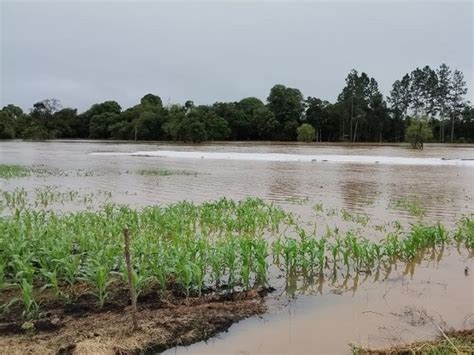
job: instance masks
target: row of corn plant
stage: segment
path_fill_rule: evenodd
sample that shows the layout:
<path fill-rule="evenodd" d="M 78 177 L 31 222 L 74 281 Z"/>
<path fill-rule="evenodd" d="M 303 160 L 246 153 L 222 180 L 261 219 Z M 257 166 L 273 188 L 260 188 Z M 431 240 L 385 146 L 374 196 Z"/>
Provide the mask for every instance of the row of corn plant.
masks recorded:
<path fill-rule="evenodd" d="M 92 204 L 100 198 L 106 201 L 111 197 L 111 193 L 106 191 L 100 190 L 93 192 L 82 194 L 75 190 L 70 189 L 66 191 L 59 191 L 53 186 L 44 186 L 46 187 L 37 188 L 30 194 L 23 188 L 19 188 L 9 191 L 0 191 L 0 209 L 20 210 L 31 207 L 38 208 L 46 208 L 54 204 L 77 203 Z"/>
<path fill-rule="evenodd" d="M 298 237 L 280 238 L 273 242 L 272 247 L 274 263 L 285 269 L 288 274 L 298 272 L 305 274 L 309 271 L 318 271 L 323 273 L 325 269 L 334 269 L 344 267 L 348 270 L 352 269 L 357 272 L 362 270 L 369 271 L 375 269 L 382 263 L 401 261 L 411 262 L 428 248 L 443 246 L 448 243 L 453 242 L 463 245 L 471 251 L 474 247 L 474 220 L 468 216 L 464 216 L 459 220 L 457 229 L 453 232 L 449 233 L 443 225 L 439 222 L 433 225 L 427 225 L 419 223 L 411 225 L 408 231 L 404 232 L 399 225 L 394 232 L 390 232 L 381 241 L 373 241 L 352 231 L 341 233 L 329 230 L 321 238 L 317 238 L 314 233 L 309 233 L 298 227 Z"/>
<path fill-rule="evenodd" d="M 33 298 L 42 290 L 49 289 L 58 299 L 74 302 L 74 285 L 85 284 L 95 296 L 98 306 L 102 307 L 110 297 L 113 283 L 123 283 L 126 275 L 122 244 L 122 229 L 125 224 L 129 226 L 132 237 L 131 249 L 133 264 L 133 285 L 136 296 L 153 285 L 158 285 L 163 293 L 171 288 L 187 296 L 199 295 L 206 289 L 212 287 L 224 287 L 231 291 L 235 289 L 247 289 L 267 282 L 268 256 L 269 247 L 265 236 L 278 233 L 279 227 L 289 216 L 281 209 L 258 199 L 250 198 L 239 202 L 223 199 L 198 205 L 188 202 L 175 203 L 165 207 L 154 206 L 138 210 L 123 206 L 108 205 L 96 212 L 85 211 L 65 213 L 25 208 L 0 219 L 0 288 L 16 288 L 20 295 L 15 301 L 24 303 L 25 317 L 31 317 L 37 312 L 39 303 Z"/>

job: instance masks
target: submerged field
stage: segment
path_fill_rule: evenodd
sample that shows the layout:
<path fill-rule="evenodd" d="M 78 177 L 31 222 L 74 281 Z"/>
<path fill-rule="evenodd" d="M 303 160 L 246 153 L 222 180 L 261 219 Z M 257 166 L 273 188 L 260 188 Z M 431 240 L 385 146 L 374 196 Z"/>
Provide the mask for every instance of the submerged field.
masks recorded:
<path fill-rule="evenodd" d="M 186 345 L 209 338 L 243 318 L 260 314 L 264 322 L 255 317 L 231 327 L 223 338 L 172 351 L 196 353 L 248 352 L 350 353 L 349 344 L 357 344 L 356 350 L 433 339 L 441 330 L 474 328 L 472 309 L 472 259 L 474 244 L 472 166 L 412 166 L 313 162 L 231 161 L 87 154 L 102 151 L 132 152 L 152 146 L 50 143 L 15 143 L 2 144 L 0 179 L 0 227 L 2 231 L 0 255 L 1 346 L 33 351 L 134 351 L 147 348 L 159 351 L 181 344 Z M 406 155 L 414 154 L 399 148 L 320 148 L 323 152 L 306 151 L 300 146 L 264 146 L 256 149 L 258 153 L 289 151 L 293 154 Z M 132 238 L 133 286 L 137 298 L 141 331 L 130 333 L 130 311 L 122 233 L 126 225 Z M 439 151 L 442 157 L 456 159 L 473 158 L 471 147 Z M 228 150 L 249 152 L 252 148 L 229 146 Z M 434 159 L 434 151 L 423 153 Z"/>

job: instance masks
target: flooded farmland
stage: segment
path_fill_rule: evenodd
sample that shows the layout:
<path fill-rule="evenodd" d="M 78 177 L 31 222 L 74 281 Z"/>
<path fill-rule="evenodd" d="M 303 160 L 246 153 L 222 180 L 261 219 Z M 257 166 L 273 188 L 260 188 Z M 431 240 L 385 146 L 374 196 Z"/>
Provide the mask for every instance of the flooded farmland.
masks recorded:
<path fill-rule="evenodd" d="M 47 190 L 68 194 L 72 198 L 42 207 L 65 211 L 87 208 L 92 209 L 103 203 L 112 202 L 138 208 L 151 205 L 163 205 L 184 200 L 197 203 L 224 198 L 242 200 L 248 197 L 257 197 L 274 204 L 295 215 L 303 225 L 323 231 L 328 227 L 336 227 L 344 231 L 354 229 L 368 239 L 378 241 L 394 221 L 406 226 L 421 220 L 427 223 L 440 222 L 453 229 L 460 217 L 474 213 L 474 147 L 427 145 L 423 151 L 407 149 L 401 146 L 363 146 L 278 144 L 249 144 L 245 143 L 194 145 L 79 142 L 0 142 L 0 163 L 35 167 L 39 172 L 28 176 L 0 181 L 1 191 L 14 191 L 22 188 L 30 192 Z M 257 354 L 264 353 L 299 354 L 316 353 L 341 354 L 350 352 L 349 343 L 382 346 L 434 337 L 437 333 L 436 325 L 461 329 L 474 327 L 473 277 L 474 266 L 471 252 L 463 247 L 448 246 L 432 249 L 406 263 L 396 262 L 388 269 L 347 273 L 339 269 L 320 275 L 289 277 L 286 283 L 277 270 L 270 270 L 270 283 L 276 290 L 266 297 L 267 312 L 261 316 L 249 318 L 233 325 L 229 331 L 207 341 L 188 346 L 169 349 L 169 354 Z M 89 196 L 90 203 L 77 203 L 71 191 L 78 191 L 81 196 Z"/>

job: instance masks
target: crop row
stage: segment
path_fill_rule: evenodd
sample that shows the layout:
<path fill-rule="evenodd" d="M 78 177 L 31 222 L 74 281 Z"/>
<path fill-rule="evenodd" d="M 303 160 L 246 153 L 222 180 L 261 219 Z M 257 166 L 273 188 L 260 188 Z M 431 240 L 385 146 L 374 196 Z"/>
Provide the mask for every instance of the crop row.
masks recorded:
<path fill-rule="evenodd" d="M 395 231 L 388 233 L 382 240 L 374 241 L 350 231 L 342 234 L 338 232 L 332 233 L 330 238 L 325 237 L 317 238 L 297 226 L 298 236 L 278 238 L 272 245 L 272 253 L 275 263 L 283 267 L 289 273 L 315 271 L 323 272 L 327 268 L 331 269 L 342 267 L 358 272 L 362 270 L 369 271 L 383 263 L 401 261 L 410 262 L 427 248 L 438 246 L 453 242 L 463 245 L 469 250 L 474 249 L 474 220 L 466 216 L 459 219 L 457 230 L 450 232 L 439 222 L 434 225 L 427 225 L 420 223 L 412 224 L 406 233 L 399 225 Z"/>
<path fill-rule="evenodd" d="M 99 212 L 79 212 L 63 214 L 25 209 L 19 210 L 10 217 L 0 219 L 0 288 L 13 287 L 20 289 L 21 297 L 17 300 L 23 303 L 26 317 L 34 316 L 39 307 L 34 298 L 34 287 L 39 286 L 51 289 L 58 298 L 67 299 L 72 296 L 62 291 L 79 283 L 86 283 L 95 295 L 100 306 L 106 302 L 111 283 L 124 279 L 126 274 L 123 255 L 122 228 L 128 224 L 132 237 L 131 253 L 133 257 L 134 285 L 137 295 L 150 284 L 158 284 L 164 292 L 169 287 L 179 288 L 185 295 L 200 294 L 205 286 L 225 284 L 230 289 L 237 286 L 249 288 L 255 283 L 266 282 L 267 272 L 268 243 L 264 236 L 268 231 L 275 233 L 282 221 L 289 216 L 282 210 L 257 199 L 249 199 L 239 202 L 224 199 L 197 206 L 188 202 L 176 203 L 164 208 L 155 206 L 138 211 L 125 207 L 109 205 Z"/>

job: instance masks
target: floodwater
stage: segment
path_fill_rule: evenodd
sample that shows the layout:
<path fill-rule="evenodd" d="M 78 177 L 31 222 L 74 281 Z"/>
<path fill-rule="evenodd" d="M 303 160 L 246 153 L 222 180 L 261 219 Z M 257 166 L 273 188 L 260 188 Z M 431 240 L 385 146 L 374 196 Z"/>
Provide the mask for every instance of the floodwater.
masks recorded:
<path fill-rule="evenodd" d="M 440 221 L 453 228 L 459 216 L 474 213 L 474 146 L 426 145 L 422 152 L 400 146 L 348 145 L 259 144 L 241 143 L 189 145 L 163 144 L 128 144 L 83 141 L 27 143 L 28 142 L 0 142 L 0 164 L 37 165 L 47 169 L 67 172 L 0 181 L 0 189 L 8 191 L 22 186 L 27 190 L 48 186 L 60 190 L 74 189 L 83 192 L 111 191 L 110 201 L 137 206 L 168 203 L 185 199 L 199 202 L 226 197 L 240 199 L 250 196 L 263 198 L 299 215 L 304 222 L 324 223 L 326 216 L 315 216 L 314 205 L 321 202 L 325 208 L 344 209 L 352 213 L 363 213 L 369 216 L 373 225 L 395 220 L 410 223 L 418 219 L 397 205 L 397 201 L 414 201 L 426 210 L 424 221 Z M 409 265 L 399 264 L 379 273 L 355 275 L 302 283 L 295 281 L 290 295 L 276 280 L 277 290 L 267 298 L 268 312 L 260 318 L 254 317 L 233 325 L 229 331 L 205 342 L 169 350 L 169 354 L 344 354 L 350 352 L 349 343 L 384 345 L 437 335 L 437 326 L 461 328 L 474 327 L 474 266 L 472 257 L 466 250 L 449 247 L 442 250 L 429 251 L 423 258 Z M 162 169 L 179 173 L 167 176 L 136 174 L 141 170 Z M 466 265 L 470 270 L 467 276 L 464 272 Z"/>

